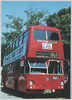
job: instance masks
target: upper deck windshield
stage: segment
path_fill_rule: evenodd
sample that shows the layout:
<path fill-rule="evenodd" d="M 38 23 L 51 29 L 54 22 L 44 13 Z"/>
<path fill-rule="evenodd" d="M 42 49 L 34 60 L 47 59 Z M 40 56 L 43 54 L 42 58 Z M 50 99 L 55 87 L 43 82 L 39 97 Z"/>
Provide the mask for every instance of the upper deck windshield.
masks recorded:
<path fill-rule="evenodd" d="M 36 39 L 51 40 L 59 41 L 59 35 L 57 31 L 52 31 L 42 30 L 34 29 L 33 34 L 33 38 Z"/>

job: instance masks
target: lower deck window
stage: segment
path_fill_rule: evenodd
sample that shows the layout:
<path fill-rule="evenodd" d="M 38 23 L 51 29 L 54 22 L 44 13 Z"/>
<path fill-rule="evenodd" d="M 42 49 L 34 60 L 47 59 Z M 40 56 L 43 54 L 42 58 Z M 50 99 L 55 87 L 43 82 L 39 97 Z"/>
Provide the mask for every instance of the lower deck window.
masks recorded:
<path fill-rule="evenodd" d="M 62 74 L 62 66 L 61 61 L 50 61 L 49 64 L 48 69 L 48 73 L 51 74 Z"/>

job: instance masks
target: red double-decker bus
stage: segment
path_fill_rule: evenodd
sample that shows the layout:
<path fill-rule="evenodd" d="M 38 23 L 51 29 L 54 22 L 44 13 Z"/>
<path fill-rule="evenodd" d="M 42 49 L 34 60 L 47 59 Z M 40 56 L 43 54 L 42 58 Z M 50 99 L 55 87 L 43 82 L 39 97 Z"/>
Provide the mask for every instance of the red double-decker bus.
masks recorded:
<path fill-rule="evenodd" d="M 25 31 L 16 38 L 5 50 L 5 54 L 3 62 L 3 70 L 2 74 L 3 84 L 4 87 L 8 87 L 14 89 L 27 93 L 50 93 L 58 91 L 56 90 L 60 90 L 64 89 L 64 57 L 63 46 L 61 36 L 59 29 L 47 26 L 42 26 L 32 25 Z M 5 69 L 7 70 L 4 70 Z"/>

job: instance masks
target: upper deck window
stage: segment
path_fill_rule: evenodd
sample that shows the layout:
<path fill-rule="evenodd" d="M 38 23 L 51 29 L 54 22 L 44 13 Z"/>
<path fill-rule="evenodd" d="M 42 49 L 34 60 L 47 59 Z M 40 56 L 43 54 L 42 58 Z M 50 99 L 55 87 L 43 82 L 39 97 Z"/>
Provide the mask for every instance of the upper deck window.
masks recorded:
<path fill-rule="evenodd" d="M 18 38 L 16 41 L 16 49 L 18 46 Z"/>
<path fill-rule="evenodd" d="M 27 31 L 23 34 L 23 42 L 26 42 L 28 38 L 29 30 Z"/>
<path fill-rule="evenodd" d="M 19 47 L 22 43 L 23 36 L 24 35 L 20 36 L 19 41 Z"/>
<path fill-rule="evenodd" d="M 34 28 L 33 38 L 36 39 L 51 40 L 53 40 L 58 41 L 59 39 L 59 37 L 58 32 L 54 31 L 39 30 L 35 29 Z"/>

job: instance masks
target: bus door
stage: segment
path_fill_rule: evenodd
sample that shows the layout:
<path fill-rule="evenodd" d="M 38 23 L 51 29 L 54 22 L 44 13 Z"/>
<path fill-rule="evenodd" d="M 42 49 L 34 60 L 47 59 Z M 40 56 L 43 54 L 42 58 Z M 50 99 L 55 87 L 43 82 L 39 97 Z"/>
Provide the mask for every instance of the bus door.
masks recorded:
<path fill-rule="evenodd" d="M 53 87 L 51 88 L 62 89 L 64 88 L 64 75 L 63 66 L 63 62 L 60 60 L 50 60 L 48 66 L 48 74 L 51 79 L 50 84 L 53 84 L 49 86 Z"/>
<path fill-rule="evenodd" d="M 55 60 L 51 61 L 53 60 L 49 61 L 48 72 L 48 74 L 59 74 L 57 75 L 62 74 L 62 70 L 63 72 L 62 67 L 62 62 L 58 60 L 57 61 Z"/>
<path fill-rule="evenodd" d="M 26 78 L 26 74 L 30 72 L 29 71 L 27 60 L 26 61 L 25 59 L 21 61 L 20 64 L 20 71 L 19 84 L 19 90 L 25 92 L 26 92 L 26 80 L 27 82 Z"/>

